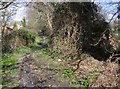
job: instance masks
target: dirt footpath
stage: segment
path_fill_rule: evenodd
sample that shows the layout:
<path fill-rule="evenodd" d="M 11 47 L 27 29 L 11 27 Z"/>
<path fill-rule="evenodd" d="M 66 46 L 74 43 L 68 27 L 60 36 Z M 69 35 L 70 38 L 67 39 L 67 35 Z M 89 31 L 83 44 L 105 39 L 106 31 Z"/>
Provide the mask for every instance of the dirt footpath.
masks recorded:
<path fill-rule="evenodd" d="M 69 65 L 65 63 L 62 63 L 65 61 L 57 62 L 54 59 L 53 61 L 50 59 L 41 59 L 38 61 L 31 56 L 32 55 L 27 54 L 23 57 L 22 58 L 20 64 L 20 75 L 19 73 L 20 79 L 19 77 L 20 83 L 20 87 L 71 87 L 70 82 L 73 80 L 70 78 L 65 78 L 61 76 L 61 71 L 69 66 L 74 68 L 76 65 L 74 64 L 78 62 L 77 61 L 73 63 L 74 65 L 71 64 Z M 105 62 L 96 60 L 92 57 L 89 56 L 83 59 L 86 59 L 84 60 L 79 63 L 79 68 L 73 73 L 75 73 L 74 75 L 77 80 L 79 80 L 83 79 L 82 82 L 84 79 L 84 77 L 89 76 L 93 76 L 91 81 L 89 83 L 89 87 L 116 87 L 120 88 L 120 65 L 116 63 Z M 80 83 L 79 86 L 81 86 Z M 98 72 L 95 72 L 96 71 Z"/>
<path fill-rule="evenodd" d="M 49 63 L 44 60 L 44 63 L 40 64 L 42 65 L 46 67 L 46 68 L 42 68 L 38 67 L 35 61 L 35 59 L 34 59 L 28 54 L 29 55 L 25 55 L 21 60 L 20 67 L 20 75 L 19 73 L 20 77 L 20 87 L 57 87 L 64 86 L 68 87 L 69 86 L 68 83 L 69 85 L 68 81 L 66 82 L 65 83 L 64 78 L 63 79 L 64 82 L 61 82 L 60 84 L 59 79 L 60 73 L 59 75 L 60 70 L 55 69 L 57 68 L 52 68 L 52 65 L 51 68 L 47 68 L 46 66 L 48 65 L 45 66 L 45 64 Z"/>

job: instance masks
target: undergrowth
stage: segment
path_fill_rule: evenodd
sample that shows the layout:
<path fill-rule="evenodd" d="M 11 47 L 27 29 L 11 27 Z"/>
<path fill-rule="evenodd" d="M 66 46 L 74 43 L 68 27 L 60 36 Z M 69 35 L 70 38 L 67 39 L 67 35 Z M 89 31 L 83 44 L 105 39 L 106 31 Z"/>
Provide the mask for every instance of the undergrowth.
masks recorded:
<path fill-rule="evenodd" d="M 2 80 L 0 82 L 2 82 L 2 86 L 5 87 L 13 87 L 18 86 L 19 82 L 18 84 L 19 81 L 16 77 L 18 76 L 19 70 L 19 66 L 18 62 L 19 58 L 21 58 L 22 55 L 27 52 L 30 52 L 32 50 L 28 47 L 24 46 L 25 47 L 21 47 L 16 49 L 11 53 L 4 53 L 2 54 L 2 58 L 0 62 L 0 64 L 2 68 L 0 71 L 0 76 L 2 76 Z"/>
<path fill-rule="evenodd" d="M 89 87 L 90 83 L 92 82 L 95 77 L 99 75 L 99 71 L 95 69 L 92 74 L 88 75 L 81 79 L 77 79 L 77 78 L 70 81 L 70 85 L 73 86 L 85 87 Z"/>
<path fill-rule="evenodd" d="M 72 68 L 64 70 L 63 69 L 62 74 L 63 76 L 69 78 L 73 76 L 74 76 L 74 69 L 70 69 Z"/>

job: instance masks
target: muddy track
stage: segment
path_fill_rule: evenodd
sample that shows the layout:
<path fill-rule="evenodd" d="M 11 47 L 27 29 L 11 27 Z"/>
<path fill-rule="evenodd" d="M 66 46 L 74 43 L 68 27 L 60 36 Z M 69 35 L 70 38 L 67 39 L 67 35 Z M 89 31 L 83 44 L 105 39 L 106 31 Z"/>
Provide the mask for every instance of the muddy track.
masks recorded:
<path fill-rule="evenodd" d="M 42 86 L 46 80 L 42 78 L 44 77 L 41 77 L 41 71 L 36 65 L 33 58 L 31 56 L 33 52 L 29 53 L 28 53 L 24 55 L 21 59 L 20 66 L 20 75 L 19 73 L 20 77 L 20 87 L 36 87 L 39 82 L 40 87 L 41 86 Z"/>
<path fill-rule="evenodd" d="M 34 50 L 29 53 L 24 54 L 19 61 L 20 61 L 19 65 L 20 65 L 19 73 L 20 87 L 52 87 L 70 87 L 69 84 L 69 79 L 67 82 L 65 78 L 60 77 L 59 73 L 60 71 L 59 66 L 58 68 L 53 66 L 54 64 L 53 60 L 52 63 L 52 64 L 48 69 L 48 65 L 47 63 L 51 60 L 47 59 L 48 60 L 42 59 L 40 62 L 39 60 L 36 64 L 36 59 L 35 59 L 31 56 L 38 50 Z M 77 64 L 79 66 L 75 72 L 81 72 L 81 74 L 78 76 L 77 74 L 76 76 L 81 78 L 82 76 L 86 74 L 86 75 L 89 74 L 89 71 L 94 71 L 95 68 L 99 68 L 97 69 L 101 71 L 100 72 L 99 76 L 95 78 L 95 82 L 94 80 L 90 85 L 90 87 L 120 87 L 120 66 L 118 64 L 109 62 L 100 62 L 96 60 L 92 59 L 89 58 Z M 82 70 L 86 71 L 82 75 L 81 69 Z M 60 78 L 63 82 L 61 84 L 59 81 Z M 40 65 L 42 65 L 41 67 L 37 67 Z M 38 63 L 39 62 L 41 63 Z"/>
<path fill-rule="evenodd" d="M 47 67 L 41 68 L 40 69 L 37 65 L 35 60 L 32 56 L 32 55 L 36 50 L 32 51 L 29 53 L 25 53 L 27 54 L 23 55 L 19 61 L 20 61 L 19 66 L 20 64 L 19 79 L 20 83 L 19 86 L 22 87 L 28 87 L 26 88 L 31 87 L 51 87 L 56 86 L 60 86 L 63 84 L 61 84 L 56 80 L 58 80 L 57 78 L 59 77 L 56 77 L 60 75 L 57 73 L 61 70 L 60 69 L 46 68 Z"/>
<path fill-rule="evenodd" d="M 22 87 L 42 87 L 46 85 L 47 84 L 45 84 L 47 80 L 46 77 L 47 76 L 42 75 L 42 70 L 36 66 L 35 60 L 36 59 L 32 58 L 32 54 L 34 53 L 39 49 L 40 51 L 41 48 L 42 47 L 38 48 L 37 48 L 28 53 L 25 53 L 19 60 L 19 67 L 20 65 L 19 72 L 19 79 L 20 83 L 19 86 Z"/>

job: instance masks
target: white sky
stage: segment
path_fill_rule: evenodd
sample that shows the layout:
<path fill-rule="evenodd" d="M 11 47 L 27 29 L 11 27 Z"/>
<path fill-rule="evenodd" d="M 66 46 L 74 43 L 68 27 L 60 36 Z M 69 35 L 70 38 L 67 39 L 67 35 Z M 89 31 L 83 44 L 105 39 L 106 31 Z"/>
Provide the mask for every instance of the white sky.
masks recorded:
<path fill-rule="evenodd" d="M 102 12 L 104 12 L 108 15 L 107 16 L 108 21 L 113 15 L 116 11 L 117 10 L 114 5 L 112 6 L 111 7 L 108 3 L 107 5 L 106 2 L 99 2 L 101 3 L 100 6 L 102 6 L 102 7 L 104 11 Z M 20 21 L 24 18 L 22 17 L 25 17 L 26 9 L 26 7 L 22 6 L 24 7 L 19 8 L 15 17 L 14 18 L 15 21 Z M 117 1 L 118 3 L 118 0 L 111 0 L 113 1 Z M 95 1 L 99 1 L 100 0 L 95 0 Z M 73 0 L 73 1 L 74 1 L 75 0 Z M 102 1 L 104 0 L 101 0 Z"/>
<path fill-rule="evenodd" d="M 112 18 L 113 14 L 117 12 L 117 7 L 116 9 L 117 6 L 115 5 L 119 5 L 114 3 L 115 4 L 108 4 L 104 2 L 105 3 L 101 3 L 100 6 L 102 6 L 102 12 L 103 16 L 104 14 L 108 15 L 106 16 L 106 20 L 110 20 Z M 116 18 L 117 14 L 113 17 Z"/>
<path fill-rule="evenodd" d="M 18 9 L 17 13 L 14 18 L 15 21 L 20 21 L 24 18 L 22 17 L 25 17 L 26 8 L 24 7 L 22 7 Z"/>

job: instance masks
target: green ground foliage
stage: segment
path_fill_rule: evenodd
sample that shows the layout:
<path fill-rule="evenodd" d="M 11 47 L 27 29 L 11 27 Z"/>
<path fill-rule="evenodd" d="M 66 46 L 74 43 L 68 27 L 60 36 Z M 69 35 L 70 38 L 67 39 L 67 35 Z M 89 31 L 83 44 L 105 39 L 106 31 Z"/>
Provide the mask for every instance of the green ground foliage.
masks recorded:
<path fill-rule="evenodd" d="M 2 39 L 2 52 L 11 52 L 18 47 L 24 46 L 27 45 L 34 43 L 35 39 L 35 35 L 32 33 L 22 29 L 18 29 L 20 30 L 16 30 L 12 32 L 9 34 L 3 36 Z"/>
<path fill-rule="evenodd" d="M 28 47 L 23 46 L 25 47 L 20 47 L 14 50 L 14 52 L 10 53 L 3 53 L 2 58 L 0 62 L 1 67 L 2 65 L 2 69 L 0 75 L 1 77 L 2 75 L 2 86 L 5 87 L 15 87 L 19 85 L 19 81 L 18 76 L 19 78 L 18 74 L 19 76 L 19 69 L 20 65 L 19 67 L 19 61 L 22 56 L 27 52 L 30 52 L 32 50 Z"/>

